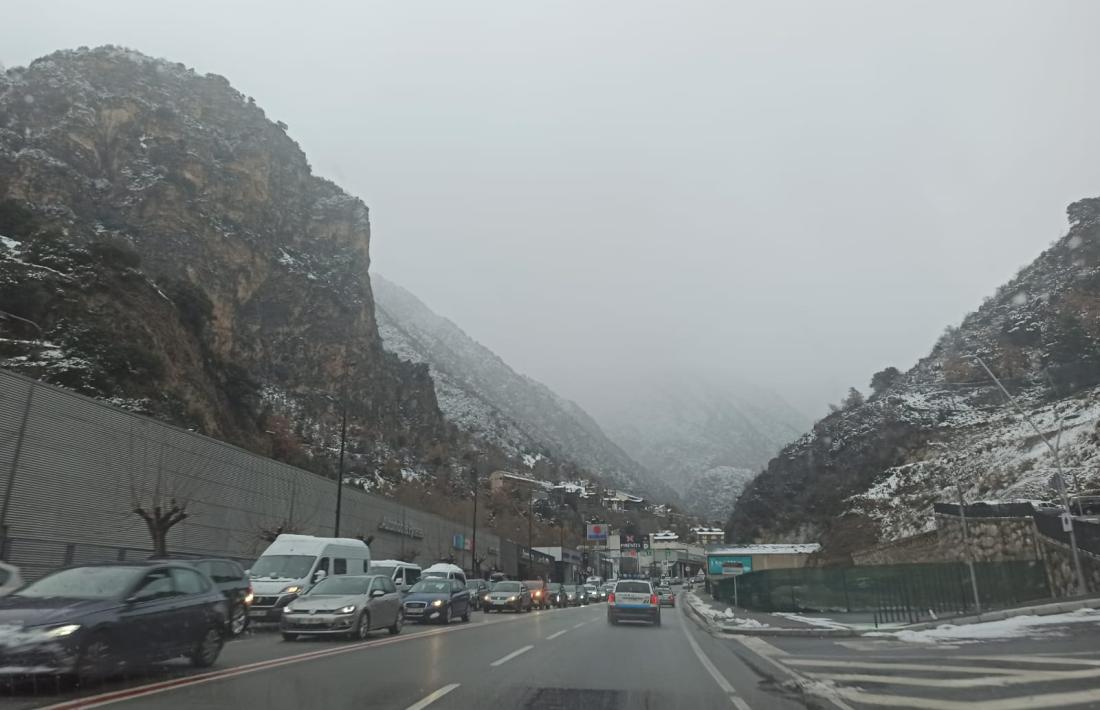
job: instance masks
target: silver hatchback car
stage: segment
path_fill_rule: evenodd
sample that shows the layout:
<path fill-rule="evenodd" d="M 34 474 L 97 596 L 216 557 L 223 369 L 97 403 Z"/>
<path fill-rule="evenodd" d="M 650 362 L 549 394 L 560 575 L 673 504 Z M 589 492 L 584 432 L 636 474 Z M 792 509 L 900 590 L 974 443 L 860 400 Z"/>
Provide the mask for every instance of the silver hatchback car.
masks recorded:
<path fill-rule="evenodd" d="M 404 620 L 400 597 L 392 580 L 388 575 L 341 576 L 327 577 L 284 608 L 281 623 L 281 630 L 284 640 L 291 641 L 303 635 L 337 635 L 358 640 L 364 639 L 372 630 L 385 628 L 395 635 L 401 631 Z"/>

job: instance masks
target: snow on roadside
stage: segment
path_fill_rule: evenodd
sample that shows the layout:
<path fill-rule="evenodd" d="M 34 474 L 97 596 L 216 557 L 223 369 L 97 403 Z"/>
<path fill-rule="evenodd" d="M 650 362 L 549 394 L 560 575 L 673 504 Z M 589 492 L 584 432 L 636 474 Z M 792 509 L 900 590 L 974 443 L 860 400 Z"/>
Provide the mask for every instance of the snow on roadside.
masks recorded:
<path fill-rule="evenodd" d="M 865 635 L 875 637 L 893 637 L 900 641 L 915 643 L 933 644 L 943 641 L 972 641 L 1007 639 L 1026 637 L 1059 635 L 1055 628 L 1069 624 L 1082 623 L 1100 624 L 1100 613 L 1095 609 L 1081 609 L 1074 612 L 1042 616 L 1026 615 L 1013 617 L 1002 620 L 960 626 L 945 624 L 935 628 L 918 631 L 904 630 L 893 632 L 873 632 Z"/>
<path fill-rule="evenodd" d="M 684 595 L 689 605 L 703 617 L 715 623 L 731 625 L 743 628 L 768 628 L 769 625 L 750 618 L 737 617 L 730 606 L 721 611 L 714 608 L 706 603 L 692 591 Z"/>

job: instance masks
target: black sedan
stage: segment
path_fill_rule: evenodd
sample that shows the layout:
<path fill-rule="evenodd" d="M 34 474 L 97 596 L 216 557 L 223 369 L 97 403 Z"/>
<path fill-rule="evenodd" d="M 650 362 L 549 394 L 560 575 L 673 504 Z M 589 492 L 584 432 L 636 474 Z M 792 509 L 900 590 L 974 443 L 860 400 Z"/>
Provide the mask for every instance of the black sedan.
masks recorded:
<path fill-rule="evenodd" d="M 0 667 L 4 674 L 74 674 L 85 678 L 105 676 L 129 668 L 182 656 L 189 658 L 195 667 L 208 667 L 216 661 L 224 642 L 227 617 L 227 601 L 207 576 L 185 563 L 139 562 L 71 567 L 53 573 L 0 600 Z"/>
<path fill-rule="evenodd" d="M 228 620 L 227 629 L 230 636 L 239 636 L 246 630 L 249 621 L 248 610 L 254 599 L 250 580 L 238 563 L 232 560 L 216 558 L 178 560 L 189 564 L 208 575 L 228 602 Z"/>
<path fill-rule="evenodd" d="M 485 596 L 489 593 L 490 586 L 487 581 L 480 579 L 468 579 L 466 585 L 467 589 L 470 594 L 471 607 L 476 610 L 482 610 Z"/>

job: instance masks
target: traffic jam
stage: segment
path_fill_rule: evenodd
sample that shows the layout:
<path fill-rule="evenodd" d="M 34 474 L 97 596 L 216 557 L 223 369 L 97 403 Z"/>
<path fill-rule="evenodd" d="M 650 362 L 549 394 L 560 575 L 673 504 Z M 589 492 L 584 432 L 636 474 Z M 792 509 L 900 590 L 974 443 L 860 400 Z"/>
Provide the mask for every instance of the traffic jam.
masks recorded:
<path fill-rule="evenodd" d="M 198 669 L 213 666 L 227 641 L 241 636 L 255 623 L 257 631 L 276 630 L 286 643 L 321 635 L 361 641 L 377 630 L 397 636 L 406 623 L 442 624 L 469 622 L 473 613 L 519 614 L 606 603 L 608 624 L 634 620 L 660 626 L 662 607 L 675 607 L 677 578 L 605 580 L 592 575 L 582 583 L 548 582 L 542 579 L 515 580 L 496 572 L 488 580 L 469 578 L 459 566 L 443 562 L 423 568 L 410 562 L 371 559 L 369 546 L 363 540 L 280 534 L 248 569 L 230 559 L 153 559 L 135 562 L 78 565 L 58 570 L 23 586 L 17 569 L 4 564 L 0 603 L 0 674 L 7 676 L 65 676 L 83 680 L 105 678 L 154 663 L 183 657 Z"/>

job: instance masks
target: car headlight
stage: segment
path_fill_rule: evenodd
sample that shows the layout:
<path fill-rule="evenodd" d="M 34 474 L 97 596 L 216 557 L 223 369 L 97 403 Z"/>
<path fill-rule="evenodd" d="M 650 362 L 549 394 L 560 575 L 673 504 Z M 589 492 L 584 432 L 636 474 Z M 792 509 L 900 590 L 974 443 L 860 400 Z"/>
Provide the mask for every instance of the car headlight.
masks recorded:
<path fill-rule="evenodd" d="M 292 604 L 288 604 L 288 605 L 284 607 L 284 613 L 291 613 L 295 611 L 295 610 Z"/>
<path fill-rule="evenodd" d="M 444 601 L 437 599 L 433 601 L 432 601 L 431 605 L 438 608 L 439 607 L 443 606 Z"/>
<path fill-rule="evenodd" d="M 338 614 L 350 614 L 356 611 L 356 605 L 348 605 L 338 610 Z"/>
<path fill-rule="evenodd" d="M 483 600 L 486 601 L 490 601 L 490 596 L 487 594 L 483 596 Z"/>
<path fill-rule="evenodd" d="M 515 596 L 510 596 L 507 601 L 509 602 L 513 602 L 517 600 L 517 597 Z"/>
<path fill-rule="evenodd" d="M 70 636 L 81 628 L 81 625 L 77 624 L 67 624 L 49 628 L 44 630 L 45 636 L 52 638 L 60 638 Z"/>
<path fill-rule="evenodd" d="M 298 585 L 292 585 L 284 588 L 279 594 L 297 594 L 302 591 L 302 587 Z"/>

